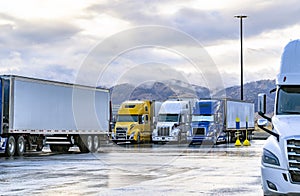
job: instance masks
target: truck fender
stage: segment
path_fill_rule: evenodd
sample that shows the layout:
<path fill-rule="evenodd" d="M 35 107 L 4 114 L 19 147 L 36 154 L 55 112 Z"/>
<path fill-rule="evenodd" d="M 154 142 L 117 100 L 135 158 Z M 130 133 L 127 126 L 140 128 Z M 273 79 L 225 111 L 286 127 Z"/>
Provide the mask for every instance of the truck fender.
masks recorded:
<path fill-rule="evenodd" d="M 136 142 L 136 143 L 140 143 L 141 141 L 142 135 L 140 130 L 138 128 L 135 132 L 134 139 Z"/>
<path fill-rule="evenodd" d="M 283 160 L 285 160 L 282 153 L 282 148 L 281 150 L 280 144 L 277 140 L 276 137 L 272 137 L 272 136 L 267 139 L 265 144 L 263 148 L 270 151 L 279 159 L 281 169 L 282 168 L 286 168 L 288 167 Z"/>

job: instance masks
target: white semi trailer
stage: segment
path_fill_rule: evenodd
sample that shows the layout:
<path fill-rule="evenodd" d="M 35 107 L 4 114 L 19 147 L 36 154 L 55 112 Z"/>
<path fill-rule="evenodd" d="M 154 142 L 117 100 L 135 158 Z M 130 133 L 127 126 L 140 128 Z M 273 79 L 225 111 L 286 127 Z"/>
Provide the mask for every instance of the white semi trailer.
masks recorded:
<path fill-rule="evenodd" d="M 4 153 L 6 156 L 23 155 L 26 149 L 32 149 L 41 150 L 44 145 L 50 145 L 51 151 L 68 151 L 70 146 L 77 145 L 82 152 L 91 152 L 96 151 L 99 146 L 100 137 L 107 134 L 109 129 L 110 113 L 110 94 L 108 89 L 102 89 L 98 88 L 64 83 L 10 75 L 0 76 L 0 153 Z"/>

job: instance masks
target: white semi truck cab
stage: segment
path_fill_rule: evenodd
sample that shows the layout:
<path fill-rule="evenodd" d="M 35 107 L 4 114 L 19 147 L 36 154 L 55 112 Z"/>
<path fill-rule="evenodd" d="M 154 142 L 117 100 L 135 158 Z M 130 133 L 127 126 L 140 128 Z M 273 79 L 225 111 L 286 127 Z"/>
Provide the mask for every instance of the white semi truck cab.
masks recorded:
<path fill-rule="evenodd" d="M 152 140 L 154 143 L 163 142 L 181 142 L 182 140 L 186 140 L 187 134 L 190 128 L 191 112 L 191 102 L 186 100 L 168 100 L 163 102 L 159 111 L 159 113 L 157 125 L 152 134 Z"/>
<path fill-rule="evenodd" d="M 261 166 L 262 187 L 265 195 L 272 195 L 291 194 L 300 195 L 300 40 L 295 40 L 287 44 L 282 55 L 280 71 L 276 80 L 276 96 L 274 110 L 274 114 L 272 118 L 265 115 L 266 111 L 266 94 L 258 94 L 258 113 L 263 117 L 272 123 L 272 130 L 269 130 L 265 127 L 266 123 L 259 123 L 258 126 L 267 132 L 271 134 L 264 145 Z"/>

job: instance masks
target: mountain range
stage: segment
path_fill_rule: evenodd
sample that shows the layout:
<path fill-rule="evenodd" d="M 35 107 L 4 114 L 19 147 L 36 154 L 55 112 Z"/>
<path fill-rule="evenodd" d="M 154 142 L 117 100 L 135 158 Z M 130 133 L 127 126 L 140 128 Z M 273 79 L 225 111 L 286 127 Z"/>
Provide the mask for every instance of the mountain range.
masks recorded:
<path fill-rule="evenodd" d="M 240 86 L 234 86 L 226 88 L 222 90 L 211 92 L 208 88 L 192 84 L 187 83 L 179 80 L 166 80 L 168 81 L 154 82 L 150 82 L 135 86 L 132 84 L 126 83 L 117 85 L 111 88 L 111 97 L 113 105 L 117 105 L 121 104 L 124 100 L 153 100 L 162 101 L 166 100 L 171 97 L 179 98 L 182 97 L 205 98 L 223 98 L 240 99 Z M 257 95 L 260 93 L 265 93 L 267 96 L 267 113 L 272 113 L 275 99 L 275 93 L 270 94 L 270 90 L 275 89 L 275 80 L 261 80 L 257 81 L 251 82 L 244 84 L 243 95 L 245 101 L 255 102 L 255 112 L 257 109 Z"/>

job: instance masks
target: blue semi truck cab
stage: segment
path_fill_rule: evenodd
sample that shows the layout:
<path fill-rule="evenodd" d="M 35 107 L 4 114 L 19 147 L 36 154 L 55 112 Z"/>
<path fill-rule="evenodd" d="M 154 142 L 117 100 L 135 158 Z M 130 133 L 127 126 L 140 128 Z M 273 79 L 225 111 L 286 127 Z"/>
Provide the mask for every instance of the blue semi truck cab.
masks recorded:
<path fill-rule="evenodd" d="M 235 141 L 236 137 L 238 131 L 244 138 L 249 137 L 254 129 L 254 103 L 238 100 L 229 99 L 223 98 L 225 99 L 203 99 L 197 100 L 194 104 L 192 114 L 191 130 L 189 131 L 187 139 L 190 144 L 195 143 L 201 143 L 204 141 L 208 141 L 211 143 L 215 144 L 226 141 L 231 142 Z M 239 125 L 237 128 L 237 120 Z"/>
<path fill-rule="evenodd" d="M 200 143 L 204 141 L 209 141 L 215 144 L 218 142 L 226 142 L 226 136 L 223 132 L 224 120 L 224 109 L 223 104 L 224 104 L 222 100 L 200 100 L 195 103 L 193 109 L 192 116 L 191 129 L 188 135 L 187 139 L 189 143 Z"/>

